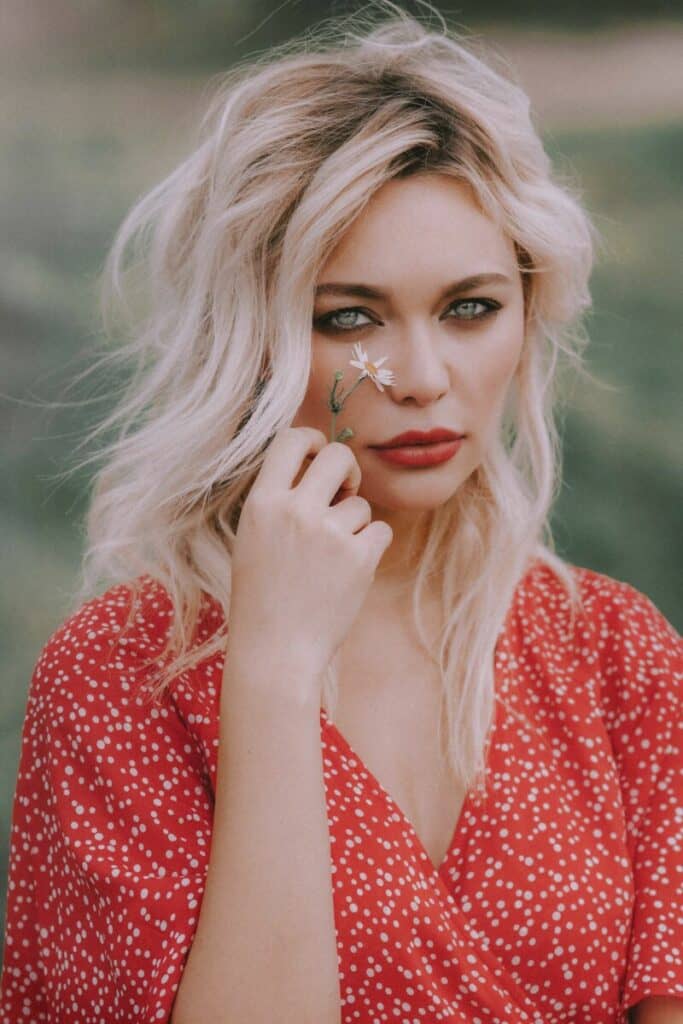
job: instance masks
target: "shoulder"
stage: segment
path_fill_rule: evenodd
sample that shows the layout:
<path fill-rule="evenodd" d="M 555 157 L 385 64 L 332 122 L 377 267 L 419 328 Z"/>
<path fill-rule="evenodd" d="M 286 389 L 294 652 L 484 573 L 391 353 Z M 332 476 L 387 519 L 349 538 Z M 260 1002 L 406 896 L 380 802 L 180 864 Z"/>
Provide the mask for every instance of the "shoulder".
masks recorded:
<path fill-rule="evenodd" d="M 586 614 L 595 625 L 597 644 L 607 662 L 616 662 L 633 673 L 646 666 L 666 663 L 672 672 L 680 674 L 683 663 L 683 639 L 674 626 L 648 595 L 629 583 L 586 568 L 576 568 Z"/>
<path fill-rule="evenodd" d="M 175 655 L 168 645 L 176 611 L 168 590 L 157 580 L 145 575 L 113 586 L 79 606 L 50 635 L 39 654 L 30 681 L 23 732 L 30 743 L 49 744 L 58 739 L 90 751 L 101 744 L 107 747 L 123 734 L 154 734 L 156 742 L 182 744 L 189 738 L 203 758 L 212 746 L 217 727 L 223 647 L 196 665 L 175 672 L 165 689 L 157 689 L 161 669 L 165 669 Z M 191 649 L 217 636 L 225 619 L 216 601 L 205 595 L 190 642 Z"/>
<path fill-rule="evenodd" d="M 631 584 L 590 568 L 567 563 L 571 578 L 575 581 L 578 600 L 573 606 L 563 582 L 548 564 L 539 560 L 534 562 L 521 584 L 518 599 L 523 631 L 555 647 L 562 647 L 575 656 L 597 661 L 608 676 L 615 672 L 630 675 L 649 665 L 664 667 L 676 676 L 680 676 L 683 653 L 683 641 L 676 629 L 650 597 Z"/>
<path fill-rule="evenodd" d="M 683 637 L 649 596 L 631 584 L 588 568 L 574 566 L 574 571 L 580 588 L 583 606 L 581 635 L 584 645 L 583 656 L 596 667 L 601 681 L 600 688 L 604 709 L 615 715 L 614 721 L 635 720 L 658 707 L 660 716 L 680 717 L 683 701 Z"/>
<path fill-rule="evenodd" d="M 654 641 L 661 637 L 681 639 L 674 627 L 646 594 L 629 583 L 587 567 L 566 563 L 571 576 L 575 581 L 579 603 L 577 607 L 578 618 L 582 623 L 609 629 L 610 633 L 629 631 L 643 635 L 643 629 L 651 633 Z M 561 619 L 570 609 L 569 597 L 563 582 L 547 563 L 537 560 L 532 565 L 524 579 L 521 591 L 523 607 L 532 610 L 537 607 L 547 621 L 548 613 L 554 613 Z"/>
<path fill-rule="evenodd" d="M 584 714 L 599 713 L 609 734 L 614 752 L 625 765 L 633 742 L 634 731 L 647 733 L 648 743 L 656 736 L 658 749 L 683 715 L 683 640 L 671 622 L 647 595 L 631 584 L 589 568 L 568 563 L 579 600 L 572 622 L 570 599 L 563 583 L 548 564 L 536 561 L 521 583 L 517 598 L 514 635 L 517 659 L 542 679 L 546 692 L 552 691 L 573 702 L 584 701 Z"/>
<path fill-rule="evenodd" d="M 663 617 L 649 596 L 630 583 L 586 567 L 572 566 L 573 571 L 580 585 L 582 596 L 590 611 L 597 616 L 619 617 L 625 615 L 634 615 L 639 618 Z"/>
<path fill-rule="evenodd" d="M 112 586 L 103 593 L 86 601 L 66 618 L 45 641 L 35 663 L 28 694 L 28 712 L 55 722 L 76 709 L 81 717 L 105 716 L 108 720 L 122 713 L 138 714 L 151 701 L 146 688 L 158 682 L 159 672 L 173 658 L 168 644 L 175 613 L 170 595 L 160 582 L 148 576 L 141 576 Z M 186 689 L 192 690 L 192 669 L 176 676 L 161 698 L 151 693 L 151 699 L 163 707 L 171 707 Z M 206 633 L 206 616 L 200 615 L 198 632 Z"/>
<path fill-rule="evenodd" d="M 149 577 L 140 577 L 134 580 L 114 585 L 105 592 L 86 601 L 57 627 L 44 643 L 35 664 L 34 683 L 46 692 L 52 688 L 59 689 L 67 674 L 72 683 L 116 668 L 129 670 L 151 658 L 157 657 L 164 648 L 172 616 L 172 604 L 163 587 Z"/>

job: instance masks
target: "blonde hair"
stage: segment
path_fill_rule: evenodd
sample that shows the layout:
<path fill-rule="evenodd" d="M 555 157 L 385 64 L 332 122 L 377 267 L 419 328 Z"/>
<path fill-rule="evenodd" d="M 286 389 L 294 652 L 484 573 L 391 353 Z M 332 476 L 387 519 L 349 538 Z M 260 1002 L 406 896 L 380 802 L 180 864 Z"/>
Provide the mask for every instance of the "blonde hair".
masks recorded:
<path fill-rule="evenodd" d="M 119 348 L 104 353 L 97 366 L 123 363 L 131 382 L 113 412 L 86 436 L 84 443 L 113 428 L 117 435 L 75 468 L 100 457 L 86 522 L 87 542 L 75 606 L 107 582 L 131 581 L 135 594 L 144 576 L 162 583 L 175 611 L 166 649 L 171 655 L 157 681 L 158 697 L 178 674 L 225 649 L 230 598 L 231 555 L 241 508 L 274 432 L 291 423 L 305 395 L 309 375 L 314 284 L 327 255 L 376 190 L 393 177 L 433 170 L 468 183 L 481 207 L 514 240 L 525 288 L 527 330 L 521 359 L 509 391 L 501 432 L 482 463 L 446 504 L 432 511 L 412 598 L 416 627 L 426 644 L 421 611 L 426 578 L 436 571 L 442 576 L 445 623 L 438 654 L 448 726 L 448 758 L 465 786 L 485 781 L 485 748 L 494 713 L 494 654 L 516 588 L 534 561 L 550 567 L 568 594 L 573 623 L 580 598 L 573 568 L 555 553 L 548 516 L 559 487 L 560 450 L 555 419 L 561 358 L 583 374 L 581 314 L 591 305 L 588 285 L 596 233 L 571 185 L 558 181 L 531 119 L 529 99 L 521 87 L 442 24 L 437 32 L 386 0 L 372 5 L 384 16 L 375 24 L 371 11 L 329 19 L 301 37 L 243 62 L 217 77 L 195 148 L 171 174 L 136 203 L 120 226 L 103 269 L 102 309 L 106 335 L 120 332 Z M 206 599 L 221 607 L 225 619 L 207 640 L 197 645 L 191 639 Z M 334 659 L 323 683 L 323 705 L 333 719 L 338 690 Z"/>

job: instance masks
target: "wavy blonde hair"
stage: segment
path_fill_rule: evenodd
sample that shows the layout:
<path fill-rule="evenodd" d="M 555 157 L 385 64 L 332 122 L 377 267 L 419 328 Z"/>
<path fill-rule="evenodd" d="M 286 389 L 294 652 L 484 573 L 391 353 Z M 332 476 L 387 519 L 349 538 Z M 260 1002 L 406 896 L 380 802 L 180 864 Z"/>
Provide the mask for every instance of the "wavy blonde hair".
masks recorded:
<path fill-rule="evenodd" d="M 159 697 L 176 676 L 225 649 L 230 600 L 231 556 L 241 509 L 275 431 L 291 423 L 306 393 L 311 361 L 311 331 L 315 278 L 331 250 L 377 189 L 392 178 L 433 170 L 468 183 L 481 207 L 514 240 L 525 292 L 527 330 L 523 350 L 509 393 L 499 435 L 482 463 L 446 504 L 432 511 L 412 597 L 414 621 L 426 647 L 422 613 L 425 579 L 439 572 L 446 615 L 438 655 L 448 727 L 447 757 L 466 787 L 486 782 L 486 745 L 495 710 L 494 655 L 515 590 L 533 562 L 544 562 L 563 584 L 573 616 L 581 601 L 573 568 L 554 552 L 548 517 L 559 487 L 560 450 L 554 416 L 559 401 L 558 372 L 563 358 L 584 375 L 582 313 L 591 305 L 588 283 L 597 235 L 571 184 L 559 181 L 532 122 L 526 92 L 488 56 L 445 27 L 434 30 L 386 0 L 357 14 L 327 19 L 306 34 L 217 75 L 195 149 L 171 174 L 135 204 L 117 231 L 102 273 L 102 309 L 106 337 L 120 335 L 117 347 L 104 353 L 97 366 L 122 363 L 131 380 L 116 408 L 86 436 L 84 444 L 113 428 L 116 436 L 75 468 L 101 457 L 87 514 L 87 539 L 76 606 L 106 583 L 131 581 L 136 596 L 143 576 L 162 583 L 174 607 L 165 666 L 155 681 Z M 224 620 L 207 640 L 194 643 L 195 628 L 206 599 L 223 608 Z M 323 682 L 323 706 L 333 719 L 339 688 L 334 658 Z"/>

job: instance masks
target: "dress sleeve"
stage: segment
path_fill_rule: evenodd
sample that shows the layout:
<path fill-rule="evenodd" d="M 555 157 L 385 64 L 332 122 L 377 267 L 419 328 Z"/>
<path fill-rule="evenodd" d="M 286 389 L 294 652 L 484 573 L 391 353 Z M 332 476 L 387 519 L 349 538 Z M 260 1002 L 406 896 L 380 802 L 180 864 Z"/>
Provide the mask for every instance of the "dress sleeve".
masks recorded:
<path fill-rule="evenodd" d="M 97 598 L 86 604 L 50 637 L 37 660 L 29 688 L 12 817 L 4 955 L 0 997 L 0 1024 L 67 1024 L 147 1024 L 168 1020 L 197 924 L 208 861 L 213 805 L 200 754 L 169 696 L 154 704 L 140 692 L 140 654 L 145 644 L 111 647 L 126 611 L 125 602 Z"/>
<path fill-rule="evenodd" d="M 650 599 L 628 584 L 620 583 L 601 628 L 606 647 L 605 679 L 610 695 L 610 735 L 620 776 L 626 822 L 627 845 L 633 868 L 635 899 L 626 969 L 622 987 L 621 1008 L 622 1012 L 648 996 L 683 996 L 683 639 Z"/>

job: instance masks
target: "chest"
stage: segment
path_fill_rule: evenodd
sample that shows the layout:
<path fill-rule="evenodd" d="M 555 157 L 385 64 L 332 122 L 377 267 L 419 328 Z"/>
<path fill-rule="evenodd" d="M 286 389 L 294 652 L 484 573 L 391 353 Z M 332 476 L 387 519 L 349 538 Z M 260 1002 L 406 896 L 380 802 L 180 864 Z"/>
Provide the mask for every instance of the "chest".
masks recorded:
<path fill-rule="evenodd" d="M 442 746 L 439 742 L 440 682 L 438 669 L 432 657 L 422 649 L 403 622 L 403 627 L 384 629 L 379 645 L 376 634 L 358 633 L 343 648 L 339 663 L 339 697 L 333 723 L 365 767 L 381 785 L 411 824 L 435 867 L 440 865 L 449 847 L 466 794 L 447 764 L 445 753 L 446 724 L 444 715 Z"/>

